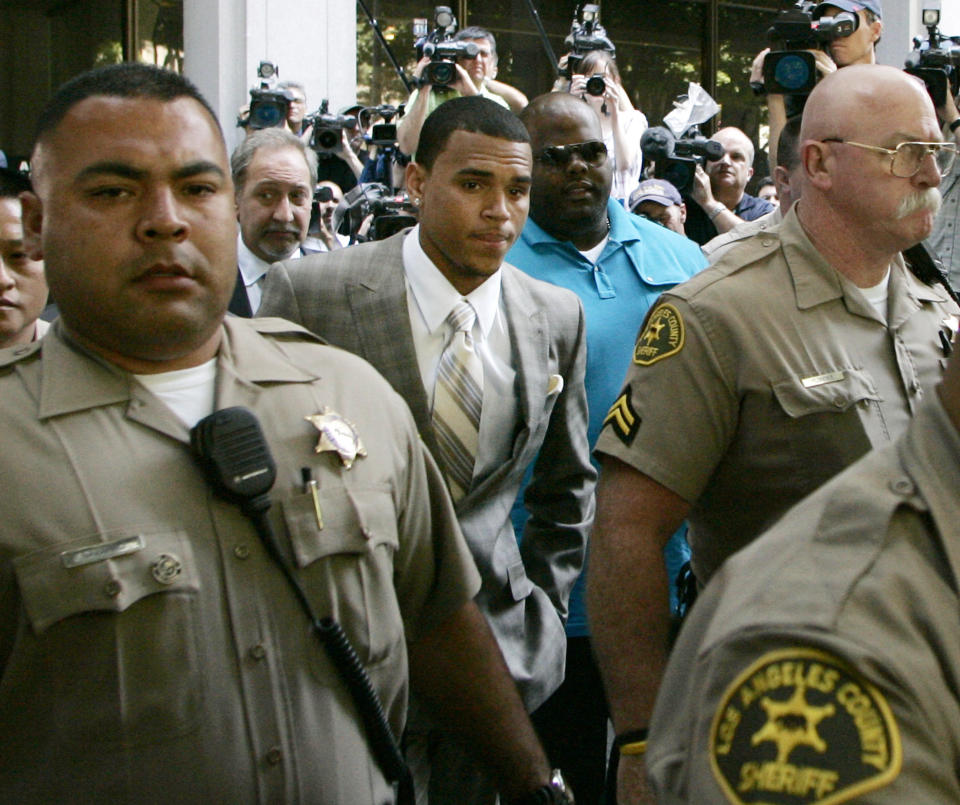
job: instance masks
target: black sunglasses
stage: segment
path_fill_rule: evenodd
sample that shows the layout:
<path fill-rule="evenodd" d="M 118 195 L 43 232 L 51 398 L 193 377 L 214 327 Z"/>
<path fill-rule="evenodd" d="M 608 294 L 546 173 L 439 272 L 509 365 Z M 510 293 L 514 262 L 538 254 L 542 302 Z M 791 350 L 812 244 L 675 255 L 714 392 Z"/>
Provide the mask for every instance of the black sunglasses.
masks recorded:
<path fill-rule="evenodd" d="M 549 167 L 562 169 L 567 167 L 576 153 L 587 164 L 596 167 L 602 165 L 606 162 L 608 151 L 606 146 L 602 141 L 596 140 L 589 141 L 561 146 L 549 146 L 544 148 L 536 158 L 538 162 Z"/>

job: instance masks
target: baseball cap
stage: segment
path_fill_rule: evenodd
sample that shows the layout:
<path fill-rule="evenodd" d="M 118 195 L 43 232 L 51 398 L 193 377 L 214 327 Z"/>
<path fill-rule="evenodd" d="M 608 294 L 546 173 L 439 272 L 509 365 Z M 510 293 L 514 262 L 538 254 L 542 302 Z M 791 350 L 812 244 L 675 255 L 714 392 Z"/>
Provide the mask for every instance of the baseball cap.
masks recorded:
<path fill-rule="evenodd" d="M 629 210 L 634 210 L 639 203 L 646 201 L 653 201 L 665 207 L 683 204 L 682 197 L 672 183 L 660 179 L 643 180 L 634 190 L 629 197 Z"/>
<path fill-rule="evenodd" d="M 825 6 L 832 6 L 840 9 L 844 11 L 855 13 L 860 10 L 868 10 L 875 14 L 878 18 L 882 18 L 882 12 L 880 0 L 830 0 L 830 2 L 824 2 L 817 5 L 813 12 L 813 18 L 819 18 Z"/>

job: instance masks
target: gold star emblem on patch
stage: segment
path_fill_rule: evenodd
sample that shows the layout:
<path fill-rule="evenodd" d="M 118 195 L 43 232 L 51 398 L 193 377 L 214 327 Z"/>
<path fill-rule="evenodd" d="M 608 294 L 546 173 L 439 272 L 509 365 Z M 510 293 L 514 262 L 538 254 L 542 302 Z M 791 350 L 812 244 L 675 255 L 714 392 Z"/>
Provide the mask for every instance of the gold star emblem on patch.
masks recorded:
<path fill-rule="evenodd" d="M 367 452 L 361 440 L 355 424 L 345 418 L 328 407 L 324 407 L 320 413 L 306 416 L 305 419 L 316 427 L 320 433 L 320 438 L 314 450 L 317 454 L 330 451 L 336 452 L 345 468 L 349 469 L 357 457 L 365 457 Z"/>
<path fill-rule="evenodd" d="M 889 784 L 900 774 L 902 751 L 898 726 L 883 693 L 843 659 L 816 647 L 797 647 L 770 651 L 749 665 L 727 686 L 716 706 L 709 739 L 710 770 L 729 801 L 735 805 L 838 805 Z"/>
<path fill-rule="evenodd" d="M 789 700 L 781 702 L 765 697 L 759 702 L 767 714 L 768 720 L 762 728 L 752 736 L 751 742 L 754 746 L 764 741 L 773 741 L 777 747 L 777 762 L 784 763 L 797 745 L 808 745 L 822 754 L 828 747 L 816 731 L 817 724 L 828 716 L 834 715 L 835 707 L 831 704 L 815 707 L 808 704 L 805 697 L 805 685 L 798 684 Z"/>
<path fill-rule="evenodd" d="M 679 312 L 672 304 L 659 304 L 649 315 L 642 332 L 636 343 L 633 360 L 638 365 L 647 366 L 677 353 L 682 349 L 684 342 L 684 324 Z"/>

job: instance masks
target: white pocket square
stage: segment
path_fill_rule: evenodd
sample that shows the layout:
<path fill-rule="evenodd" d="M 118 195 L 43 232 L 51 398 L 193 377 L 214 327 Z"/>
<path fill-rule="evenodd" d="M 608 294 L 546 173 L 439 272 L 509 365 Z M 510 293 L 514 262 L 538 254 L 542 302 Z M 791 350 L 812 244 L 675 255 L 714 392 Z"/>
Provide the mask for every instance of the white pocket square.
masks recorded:
<path fill-rule="evenodd" d="M 548 382 L 547 395 L 548 396 L 560 393 L 564 386 L 564 379 L 562 375 L 556 374 L 550 375 Z"/>

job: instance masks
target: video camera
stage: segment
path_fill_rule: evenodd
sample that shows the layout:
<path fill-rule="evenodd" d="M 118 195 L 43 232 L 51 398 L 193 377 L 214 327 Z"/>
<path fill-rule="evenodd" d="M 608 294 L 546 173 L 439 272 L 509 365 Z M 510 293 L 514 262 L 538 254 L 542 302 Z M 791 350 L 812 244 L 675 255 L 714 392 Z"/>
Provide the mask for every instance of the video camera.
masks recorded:
<path fill-rule="evenodd" d="M 452 40 L 457 30 L 457 20 L 449 6 L 436 6 L 434 12 L 434 27 L 432 31 L 428 31 L 427 19 L 419 18 L 414 20 L 415 47 L 418 61 L 425 56 L 431 59 L 420 79 L 421 86 L 428 84 L 441 87 L 448 86 L 457 79 L 456 62 L 459 58 L 474 59 L 479 53 L 479 48 L 475 42 L 459 41 Z"/>
<path fill-rule="evenodd" d="M 318 111 L 304 118 L 304 126 L 312 126 L 310 141 L 310 146 L 319 156 L 340 154 L 343 150 L 342 137 L 342 131 L 346 129 L 353 130 L 359 126 L 358 117 L 349 115 L 336 115 L 329 113 L 329 101 L 324 98 Z"/>
<path fill-rule="evenodd" d="M 578 74 L 583 57 L 589 52 L 597 50 L 607 51 L 614 57 L 617 49 L 607 36 L 605 28 L 600 24 L 600 4 L 578 4 L 575 10 L 570 32 L 564 41 L 564 47 L 568 49 L 567 63 L 560 75 L 569 80 L 574 74 Z M 591 86 L 589 79 L 587 83 L 587 93 L 600 97 L 606 90 L 601 76 L 595 76 L 600 80 Z"/>
<path fill-rule="evenodd" d="M 725 150 L 722 144 L 717 141 L 708 139 L 701 134 L 698 126 L 694 125 L 685 130 L 680 138 L 676 138 L 668 128 L 662 126 L 649 128 L 641 138 L 641 147 L 644 163 L 655 162 L 654 177 L 668 181 L 684 196 L 691 196 L 697 166 L 723 158 Z"/>
<path fill-rule="evenodd" d="M 342 222 L 346 219 L 352 241 L 357 240 L 361 226 L 368 217 L 373 216 L 367 234 L 367 240 L 381 240 L 417 223 L 416 208 L 401 195 L 391 195 L 389 190 L 384 184 L 368 183 L 356 186 L 348 192 L 334 214 L 334 225 L 339 231 Z"/>
<path fill-rule="evenodd" d="M 922 21 L 928 32 L 928 38 L 925 43 L 918 38 L 913 39 L 914 49 L 907 57 L 905 63 L 905 72 L 923 79 L 935 107 L 940 108 L 945 104 L 947 91 L 955 98 L 960 91 L 960 36 L 946 37 L 941 34 L 938 27 L 940 19 L 940 0 L 925 0 L 922 11 Z"/>
<path fill-rule="evenodd" d="M 860 22 L 859 15 L 848 12 L 842 12 L 833 17 L 813 18 L 813 11 L 818 3 L 808 0 L 799 0 L 793 9 L 781 11 L 766 35 L 773 49 L 765 58 L 763 69 L 763 88 L 766 92 L 787 95 L 808 95 L 818 80 L 814 55 L 806 51 L 821 49 L 832 41 L 849 36 L 856 30 Z"/>
<path fill-rule="evenodd" d="M 257 73 L 260 83 L 259 87 L 250 89 L 249 113 L 246 118 L 238 119 L 238 125 L 256 130 L 284 126 L 293 96 L 289 91 L 274 89 L 278 75 L 278 69 L 274 63 L 267 61 L 260 61 Z"/>

